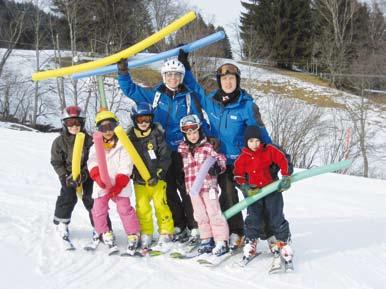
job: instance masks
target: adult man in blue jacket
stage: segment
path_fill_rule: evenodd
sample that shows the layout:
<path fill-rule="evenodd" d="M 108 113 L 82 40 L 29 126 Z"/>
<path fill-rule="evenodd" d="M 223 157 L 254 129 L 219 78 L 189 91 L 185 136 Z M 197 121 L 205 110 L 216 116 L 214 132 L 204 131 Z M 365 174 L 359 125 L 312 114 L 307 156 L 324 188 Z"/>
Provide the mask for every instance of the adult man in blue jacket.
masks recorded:
<path fill-rule="evenodd" d="M 244 145 L 244 131 L 247 126 L 258 126 L 262 139 L 267 144 L 272 143 L 271 139 L 262 121 L 258 106 L 254 102 L 252 97 L 244 90 L 240 88 L 240 70 L 236 65 L 229 63 L 221 65 L 217 70 L 216 76 L 219 89 L 212 92 L 207 95 L 204 89 L 195 79 L 191 71 L 187 57 L 189 55 L 180 49 L 179 59 L 184 65 L 186 70 L 184 84 L 189 88 L 198 94 L 200 103 L 202 107 L 208 115 L 213 136 L 220 141 L 220 151 L 226 155 L 227 159 L 227 169 L 225 173 L 219 176 L 218 181 L 221 189 L 220 204 L 223 212 L 239 201 L 233 174 L 233 165 L 235 160 L 239 155 Z M 240 245 L 241 237 L 243 234 L 243 224 L 242 214 L 239 213 L 228 220 L 230 231 L 230 249 Z"/>
<path fill-rule="evenodd" d="M 138 85 L 133 82 L 129 74 L 126 60 L 121 60 L 118 64 L 118 79 L 120 87 L 125 95 L 137 103 L 145 102 L 151 104 L 154 111 L 154 122 L 160 123 L 165 131 L 165 138 L 167 143 L 172 151 L 171 157 L 172 161 L 170 166 L 166 174 L 167 190 L 167 202 L 172 212 L 175 229 L 175 240 L 186 241 L 190 230 L 191 241 L 198 241 L 199 235 L 196 222 L 194 221 L 192 205 L 189 196 L 186 191 L 181 157 L 177 151 L 179 143 L 183 141 L 184 137 L 179 128 L 180 119 L 189 114 L 203 115 L 201 109 L 197 100 L 197 96 L 182 83 L 185 72 L 185 68 L 181 62 L 174 58 L 166 61 L 161 68 L 161 72 L 164 82 L 154 88 L 145 88 Z M 201 118 L 203 128 L 206 134 L 210 135 L 208 124 Z M 179 191 L 180 197 L 176 191 Z"/>

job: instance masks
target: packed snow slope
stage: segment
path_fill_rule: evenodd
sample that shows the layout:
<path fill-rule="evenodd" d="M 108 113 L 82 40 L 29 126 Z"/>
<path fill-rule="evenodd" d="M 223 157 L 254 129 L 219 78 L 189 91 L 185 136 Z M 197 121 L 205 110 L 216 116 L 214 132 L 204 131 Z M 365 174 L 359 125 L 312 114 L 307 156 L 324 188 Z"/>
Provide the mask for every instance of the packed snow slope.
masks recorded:
<path fill-rule="evenodd" d="M 85 210 L 80 201 L 76 206 L 70 227 L 72 239 L 78 250 L 65 252 L 60 246 L 52 220 L 59 183 L 50 163 L 50 146 L 57 134 L 45 134 L 32 131 L 19 131 L 10 129 L 8 124 L 0 123 L 0 253 L 1 259 L 0 272 L 1 288 L 24 289 L 43 288 L 47 289 L 140 288 L 237 288 L 273 288 L 278 289 L 301 288 L 386 288 L 386 181 L 335 174 L 330 173 L 295 183 L 290 190 L 284 193 L 286 217 L 290 222 L 295 253 L 295 273 L 268 275 L 271 259 L 266 243 L 261 241 L 259 248 L 264 253 L 243 269 L 234 264 L 241 256 L 233 257 L 216 268 L 201 267 L 195 260 L 175 260 L 165 256 L 142 258 L 124 258 L 117 256 L 108 256 L 103 245 L 94 253 L 86 252 L 81 248 L 90 240 L 91 230 Z M 111 215 L 119 247 L 124 248 L 125 237 L 113 203 Z"/>

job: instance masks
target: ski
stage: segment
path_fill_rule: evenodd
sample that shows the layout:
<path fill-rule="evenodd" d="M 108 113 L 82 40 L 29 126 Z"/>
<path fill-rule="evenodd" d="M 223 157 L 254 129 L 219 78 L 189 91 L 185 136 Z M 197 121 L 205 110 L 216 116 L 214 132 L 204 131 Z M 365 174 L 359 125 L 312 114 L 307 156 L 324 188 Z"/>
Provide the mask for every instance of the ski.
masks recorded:
<path fill-rule="evenodd" d="M 292 260 L 288 261 L 285 261 L 284 264 L 284 268 L 285 272 L 289 273 L 294 271 L 294 267 L 293 262 Z"/>
<path fill-rule="evenodd" d="M 200 264 L 206 267 L 216 267 L 232 257 L 242 252 L 242 250 L 241 248 L 237 248 L 237 249 L 230 251 L 224 254 L 219 256 L 211 254 L 204 254 L 196 261 Z"/>
<path fill-rule="evenodd" d="M 69 238 L 68 236 L 64 236 L 61 238 L 63 246 L 66 251 L 72 251 L 77 249 L 75 247 Z"/>
<path fill-rule="evenodd" d="M 281 254 L 275 254 L 273 258 L 272 264 L 268 272 L 270 274 L 274 274 L 278 273 L 283 272 L 284 268 L 282 259 L 280 255 Z"/>
<path fill-rule="evenodd" d="M 174 245 L 174 243 L 172 242 L 166 242 L 168 243 L 163 243 L 160 245 L 156 245 L 149 249 L 148 254 L 150 256 L 157 256 L 164 255 L 168 253 L 173 249 Z"/>
<path fill-rule="evenodd" d="M 116 255 L 119 254 L 119 248 L 115 245 L 108 245 L 108 256 Z"/>
<path fill-rule="evenodd" d="M 171 252 L 169 256 L 172 258 L 179 259 L 189 259 L 194 258 L 202 254 L 198 252 L 199 242 L 194 242 L 196 243 L 189 244 L 184 246 L 180 246 Z"/>
<path fill-rule="evenodd" d="M 252 256 L 248 257 L 243 256 L 243 258 L 238 262 L 236 263 L 241 267 L 245 267 L 253 260 L 257 257 L 263 253 L 261 252 L 256 252 L 256 254 Z"/>
<path fill-rule="evenodd" d="M 98 239 L 96 239 L 92 241 L 84 246 L 83 249 L 86 251 L 95 251 L 98 247 L 101 241 Z"/>

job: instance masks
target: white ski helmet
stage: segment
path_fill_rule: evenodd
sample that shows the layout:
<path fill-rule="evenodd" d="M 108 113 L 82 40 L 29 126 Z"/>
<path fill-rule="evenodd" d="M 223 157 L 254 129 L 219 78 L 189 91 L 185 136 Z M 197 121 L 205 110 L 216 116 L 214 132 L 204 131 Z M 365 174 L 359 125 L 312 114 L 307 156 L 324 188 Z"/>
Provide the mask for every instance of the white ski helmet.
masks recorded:
<path fill-rule="evenodd" d="M 185 73 L 185 68 L 183 64 L 176 58 L 173 58 L 166 61 L 165 61 L 161 69 L 161 74 L 163 78 L 163 82 L 165 83 L 165 73 L 170 72 L 176 72 L 181 73 L 182 77 L 181 78 L 180 84 L 181 82 L 182 84 Z"/>
<path fill-rule="evenodd" d="M 191 115 L 184 116 L 180 121 L 180 130 L 181 132 L 186 133 L 190 131 L 195 131 L 199 130 L 201 126 L 201 122 L 198 116 L 194 114 L 189 114 Z"/>

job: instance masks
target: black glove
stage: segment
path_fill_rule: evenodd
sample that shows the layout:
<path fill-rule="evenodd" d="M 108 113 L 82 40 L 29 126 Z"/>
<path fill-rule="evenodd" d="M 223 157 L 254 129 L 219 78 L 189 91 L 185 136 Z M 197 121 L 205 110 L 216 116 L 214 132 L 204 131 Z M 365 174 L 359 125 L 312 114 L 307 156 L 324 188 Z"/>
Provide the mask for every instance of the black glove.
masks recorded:
<path fill-rule="evenodd" d="M 283 176 L 281 180 L 280 181 L 279 185 L 279 189 L 277 190 L 282 191 L 288 190 L 291 186 L 291 178 L 288 176 Z"/>
<path fill-rule="evenodd" d="M 123 75 L 128 74 L 128 64 L 127 59 L 122 58 L 121 60 L 117 62 L 118 72 L 119 75 Z"/>
<path fill-rule="evenodd" d="M 81 183 L 81 176 L 79 175 L 76 180 L 73 180 L 73 178 L 72 174 L 71 174 L 66 177 L 65 183 L 68 188 L 76 189 Z"/>
<path fill-rule="evenodd" d="M 220 148 L 220 143 L 218 139 L 213 137 L 208 137 L 208 139 L 207 137 L 208 141 L 213 147 L 216 152 L 219 152 Z"/>
<path fill-rule="evenodd" d="M 158 182 L 158 177 L 156 176 L 152 177 L 147 181 L 147 183 L 148 185 L 152 187 L 156 186 Z"/>
<path fill-rule="evenodd" d="M 216 161 L 209 170 L 208 173 L 212 176 L 218 176 L 221 172 L 221 168 Z"/>
<path fill-rule="evenodd" d="M 190 62 L 189 64 L 188 57 L 189 53 L 184 51 L 185 50 L 181 49 L 180 48 L 178 56 L 178 60 L 184 65 L 185 69 L 185 70 L 190 71 L 191 69 Z"/>

